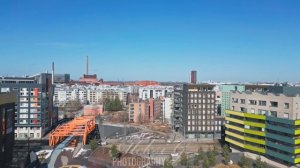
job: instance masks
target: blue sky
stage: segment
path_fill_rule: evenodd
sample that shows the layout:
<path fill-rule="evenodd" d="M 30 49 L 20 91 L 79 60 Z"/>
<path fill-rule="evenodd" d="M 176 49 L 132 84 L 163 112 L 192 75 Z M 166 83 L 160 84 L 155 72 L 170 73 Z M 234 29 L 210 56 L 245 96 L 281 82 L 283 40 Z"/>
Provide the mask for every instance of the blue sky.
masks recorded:
<path fill-rule="evenodd" d="M 198 78 L 201 82 L 205 80 L 226 81 L 300 81 L 300 0 L 250 0 L 246 1 L 236 0 L 189 0 L 107 0 L 103 1 L 69 0 L 37 0 L 33 1 L 29 0 L 10 1 L 0 1 L 0 75 L 16 75 L 33 74 L 50 70 L 52 60 L 56 65 L 56 72 L 61 73 L 70 73 L 73 79 L 78 79 L 84 72 L 84 61 L 87 54 L 90 58 L 90 72 L 95 73 L 106 80 L 134 80 L 187 81 L 190 70 L 194 69 L 198 71 Z"/>

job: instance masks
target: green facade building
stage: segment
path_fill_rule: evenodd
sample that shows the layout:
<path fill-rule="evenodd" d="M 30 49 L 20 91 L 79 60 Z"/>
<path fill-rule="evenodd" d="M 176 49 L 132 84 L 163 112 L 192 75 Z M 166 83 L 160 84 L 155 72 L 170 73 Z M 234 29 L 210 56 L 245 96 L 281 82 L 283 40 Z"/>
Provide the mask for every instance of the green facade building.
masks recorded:
<path fill-rule="evenodd" d="M 242 92 L 244 93 L 236 92 L 231 92 L 231 98 L 230 109 L 225 111 L 227 116 L 225 117 L 226 123 L 225 125 L 226 129 L 225 134 L 226 136 L 225 141 L 229 143 L 231 147 L 242 151 L 246 151 L 263 156 L 271 160 L 290 166 L 300 163 L 300 95 L 290 96 L 281 94 L 263 93 L 251 92 L 253 93 Z"/>
<path fill-rule="evenodd" d="M 230 109 L 230 95 L 231 91 L 238 91 L 242 92 L 245 91 L 245 86 L 243 85 L 222 85 L 221 88 L 221 116 L 225 117 L 225 111 L 226 109 Z"/>

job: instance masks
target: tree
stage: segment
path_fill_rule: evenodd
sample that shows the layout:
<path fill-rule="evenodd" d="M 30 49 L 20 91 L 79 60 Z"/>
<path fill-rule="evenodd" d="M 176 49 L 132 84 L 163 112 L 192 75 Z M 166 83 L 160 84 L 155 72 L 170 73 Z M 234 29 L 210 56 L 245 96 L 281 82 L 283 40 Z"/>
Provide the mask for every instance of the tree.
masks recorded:
<path fill-rule="evenodd" d="M 172 164 L 171 160 L 172 162 L 172 158 L 170 155 L 166 160 L 165 158 L 164 165 L 163 167 L 166 168 L 172 168 L 173 167 Z"/>
<path fill-rule="evenodd" d="M 111 148 L 111 155 L 114 159 L 117 158 L 119 151 L 117 150 L 117 146 L 114 144 Z"/>
<path fill-rule="evenodd" d="M 242 156 L 238 164 L 239 164 L 240 167 L 245 168 L 251 168 L 252 166 L 252 161 L 246 157 L 244 156 L 246 155 L 242 155 Z"/>
<path fill-rule="evenodd" d="M 258 158 L 256 159 L 254 164 L 255 166 L 255 168 L 268 168 L 268 164 L 267 166 L 266 162 L 262 162 L 260 157 L 256 157 Z"/>
<path fill-rule="evenodd" d="M 113 100 L 107 98 L 107 99 L 104 100 L 104 106 L 106 111 L 119 111 L 123 109 L 123 107 L 122 103 L 119 98 L 117 98 Z"/>
<path fill-rule="evenodd" d="M 99 125 L 103 125 L 104 120 L 103 117 L 99 116 L 97 116 L 97 118 Z"/>
<path fill-rule="evenodd" d="M 89 144 L 92 151 L 94 151 L 97 147 L 97 143 L 96 139 L 92 139 Z"/>
<path fill-rule="evenodd" d="M 200 155 L 196 156 L 195 155 L 193 165 L 195 166 L 199 166 L 199 156 Z"/>
<path fill-rule="evenodd" d="M 215 166 L 216 162 L 216 156 L 213 151 L 210 150 L 207 154 L 208 158 L 209 166 L 211 167 Z"/>
<path fill-rule="evenodd" d="M 202 160 L 204 157 L 205 153 L 202 148 L 201 146 L 198 150 L 198 156 L 199 160 Z"/>
<path fill-rule="evenodd" d="M 209 163 L 209 161 L 206 155 L 204 155 L 203 160 L 202 167 L 205 168 L 210 168 L 211 167 Z"/>
<path fill-rule="evenodd" d="M 213 152 L 216 157 L 219 153 L 218 148 L 215 146 L 213 146 Z"/>
<path fill-rule="evenodd" d="M 230 161 L 230 149 L 228 145 L 226 143 L 223 147 L 223 153 L 222 154 L 224 159 L 224 163 L 227 165 Z"/>
<path fill-rule="evenodd" d="M 188 160 L 187 156 L 185 152 L 184 151 L 181 155 L 180 160 L 180 164 L 183 166 L 187 166 Z"/>

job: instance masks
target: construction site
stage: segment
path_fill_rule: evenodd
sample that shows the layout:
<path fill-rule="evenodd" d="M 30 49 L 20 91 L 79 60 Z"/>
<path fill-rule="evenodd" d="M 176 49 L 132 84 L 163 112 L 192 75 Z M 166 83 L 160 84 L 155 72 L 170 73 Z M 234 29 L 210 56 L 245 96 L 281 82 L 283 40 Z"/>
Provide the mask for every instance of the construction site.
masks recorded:
<path fill-rule="evenodd" d="M 50 132 L 48 136 L 49 146 L 49 150 L 40 151 L 37 153 L 39 160 L 48 159 L 48 167 L 55 167 L 57 162 L 57 161 L 61 162 L 62 155 L 61 154 L 66 151 L 69 151 L 71 158 L 75 158 L 78 154 L 82 153 L 84 145 L 88 144 L 90 140 L 95 139 L 100 141 L 100 135 L 98 127 L 96 123 L 96 116 L 80 116 L 82 117 L 77 117 L 72 120 L 62 124 L 58 125 L 55 129 Z M 64 166 L 68 164 L 65 160 Z"/>

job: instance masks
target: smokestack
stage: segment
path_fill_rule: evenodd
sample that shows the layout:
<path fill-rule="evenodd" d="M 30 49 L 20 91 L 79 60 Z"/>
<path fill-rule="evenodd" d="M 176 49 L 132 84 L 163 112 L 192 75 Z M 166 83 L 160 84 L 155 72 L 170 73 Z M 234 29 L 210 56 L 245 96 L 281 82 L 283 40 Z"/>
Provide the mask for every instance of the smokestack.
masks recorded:
<path fill-rule="evenodd" d="M 52 62 L 52 84 L 54 84 L 54 69 L 55 71 L 54 66 L 54 62 Z"/>
<path fill-rule="evenodd" d="M 86 56 L 86 75 L 88 75 L 88 67 L 89 69 L 88 65 L 89 67 L 88 63 L 89 64 L 88 56 Z"/>

